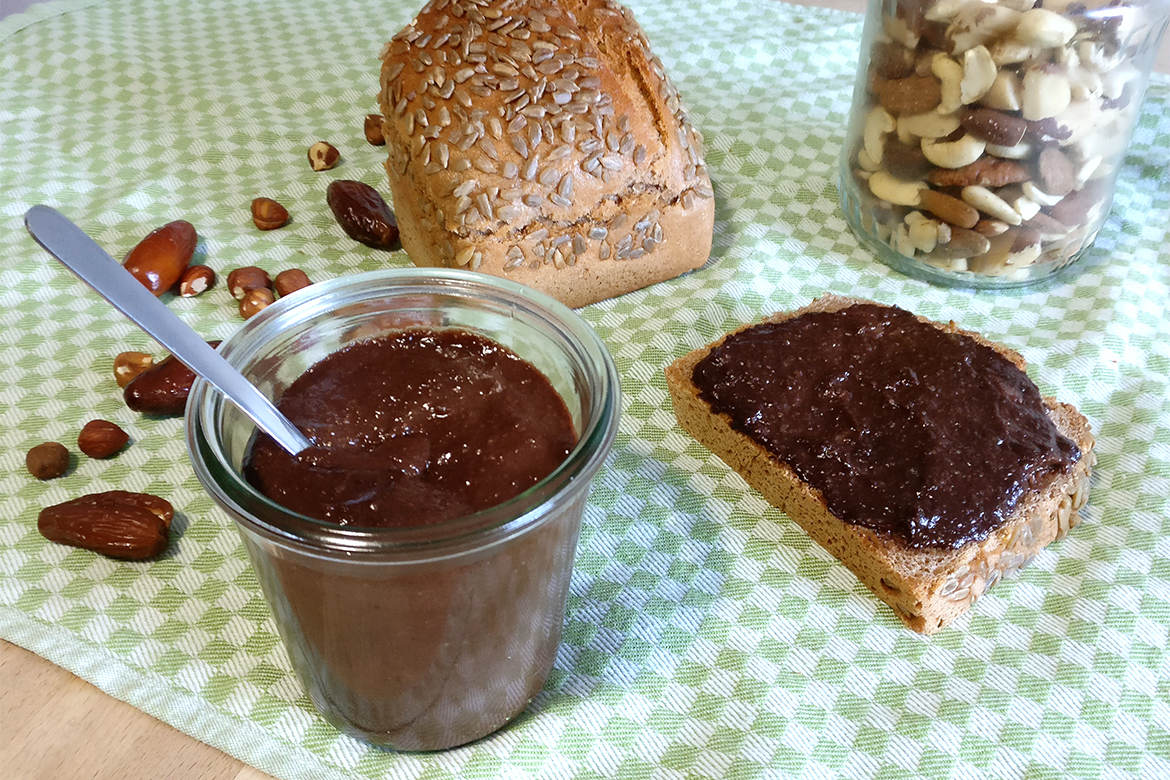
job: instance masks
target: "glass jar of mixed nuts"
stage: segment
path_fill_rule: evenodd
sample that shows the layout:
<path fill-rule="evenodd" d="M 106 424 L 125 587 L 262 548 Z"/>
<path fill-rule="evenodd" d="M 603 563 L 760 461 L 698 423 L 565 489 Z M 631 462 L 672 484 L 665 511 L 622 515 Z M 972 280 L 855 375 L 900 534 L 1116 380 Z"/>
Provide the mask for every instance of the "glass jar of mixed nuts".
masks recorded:
<path fill-rule="evenodd" d="M 907 274 L 945 284 L 978 287 L 1014 287 L 1038 281 L 1075 261 L 1088 249 L 1110 210 L 1116 178 L 1134 127 L 1158 45 L 1170 19 L 1170 0 L 1106 0 L 1095 6 L 1055 0 L 870 0 L 849 127 L 841 157 L 840 182 L 842 205 L 849 225 L 884 263 Z"/>

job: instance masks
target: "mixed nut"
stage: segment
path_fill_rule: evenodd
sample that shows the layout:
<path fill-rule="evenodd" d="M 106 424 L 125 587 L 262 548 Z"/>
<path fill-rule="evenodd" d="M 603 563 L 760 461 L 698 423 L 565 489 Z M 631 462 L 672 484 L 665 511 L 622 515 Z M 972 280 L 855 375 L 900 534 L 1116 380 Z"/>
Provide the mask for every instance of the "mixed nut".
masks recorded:
<path fill-rule="evenodd" d="M 1007 277 L 1018 282 L 1042 275 L 1066 264 L 1091 243 L 1109 210 L 1113 183 L 1136 116 L 1142 82 L 1132 60 L 1144 37 L 1142 9 L 1117 3 L 1095 10 L 1060 0 L 1037 7 L 1037 0 L 903 0 L 887 5 L 872 46 L 862 59 L 868 73 L 845 147 L 858 194 L 862 229 L 900 254 L 948 271 Z"/>

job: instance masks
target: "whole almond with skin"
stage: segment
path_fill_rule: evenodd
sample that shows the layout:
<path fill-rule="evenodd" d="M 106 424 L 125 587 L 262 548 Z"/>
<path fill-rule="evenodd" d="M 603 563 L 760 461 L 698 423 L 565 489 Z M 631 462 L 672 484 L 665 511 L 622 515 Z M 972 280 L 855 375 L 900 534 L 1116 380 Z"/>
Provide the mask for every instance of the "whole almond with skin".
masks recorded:
<path fill-rule="evenodd" d="M 265 308 L 275 302 L 275 297 L 272 290 L 265 288 L 260 288 L 249 290 L 239 304 L 239 312 L 241 317 L 246 320 L 257 314 Z"/>
<path fill-rule="evenodd" d="M 114 359 L 113 368 L 115 379 L 119 387 L 123 388 L 138 375 L 153 366 L 154 362 L 152 356 L 146 353 L 127 351 L 118 354 Z"/>
<path fill-rule="evenodd" d="M 183 220 L 176 220 L 150 233 L 129 252 L 123 262 L 123 266 L 154 295 L 159 296 L 171 289 L 179 280 L 189 264 L 197 244 L 197 234 L 192 224 Z"/>
<path fill-rule="evenodd" d="M 386 145 L 383 128 L 383 117 L 379 114 L 368 114 L 364 121 L 364 134 L 369 144 L 377 146 Z"/>
<path fill-rule="evenodd" d="M 229 290 L 234 298 L 241 301 L 250 290 L 261 289 L 271 288 L 272 282 L 267 272 L 255 266 L 246 266 L 230 271 L 227 282 Z"/>
<path fill-rule="evenodd" d="M 318 172 L 331 169 L 337 165 L 340 159 L 340 153 L 336 148 L 327 142 L 319 141 L 310 146 L 308 150 L 308 158 L 310 165 L 313 170 Z"/>
<path fill-rule="evenodd" d="M 129 440 L 128 434 L 114 423 L 101 419 L 89 421 L 82 429 L 78 437 L 78 446 L 82 453 L 93 459 L 102 459 L 110 457 L 122 449 Z"/>
<path fill-rule="evenodd" d="M 938 218 L 952 225 L 968 229 L 974 228 L 980 219 L 979 212 L 973 207 L 959 199 L 930 189 L 920 192 L 921 206 Z"/>
<path fill-rule="evenodd" d="M 264 197 L 260 197 L 253 200 L 251 206 L 251 212 L 255 226 L 259 229 L 265 231 L 277 229 L 286 224 L 289 218 L 289 213 L 283 205 L 272 199 Z"/>
<path fill-rule="evenodd" d="M 347 180 L 337 180 L 330 183 L 327 189 L 327 201 L 336 219 L 348 236 L 359 242 L 378 249 L 393 251 L 401 247 L 397 222 L 381 194 L 371 186 L 359 181 Z"/>
<path fill-rule="evenodd" d="M 207 266 L 202 264 L 189 266 L 180 279 L 179 286 L 179 293 L 181 297 L 193 297 L 203 293 L 214 285 L 216 278 L 214 270 Z"/>
<path fill-rule="evenodd" d="M 31 475 L 40 480 L 54 479 L 61 476 L 68 470 L 69 462 L 69 452 L 64 446 L 57 442 L 45 442 L 31 448 L 26 455 L 26 466 Z"/>
<path fill-rule="evenodd" d="M 190 390 L 195 378 L 195 373 L 172 355 L 140 374 L 125 386 L 123 394 L 126 405 L 132 410 L 140 413 L 163 416 L 175 416 L 183 413 Z M 213 348 L 219 345 L 220 341 L 208 341 Z"/>
<path fill-rule="evenodd" d="M 288 269 L 277 274 L 274 280 L 274 286 L 276 293 L 282 297 L 303 288 L 311 285 L 311 281 L 305 272 L 300 269 Z"/>
<path fill-rule="evenodd" d="M 93 551 L 110 557 L 127 560 L 141 560 L 161 554 L 168 546 L 170 521 L 173 517 L 173 508 L 170 503 L 156 496 L 118 491 L 110 491 L 85 496 L 42 509 L 38 517 L 38 530 L 48 540 Z"/>

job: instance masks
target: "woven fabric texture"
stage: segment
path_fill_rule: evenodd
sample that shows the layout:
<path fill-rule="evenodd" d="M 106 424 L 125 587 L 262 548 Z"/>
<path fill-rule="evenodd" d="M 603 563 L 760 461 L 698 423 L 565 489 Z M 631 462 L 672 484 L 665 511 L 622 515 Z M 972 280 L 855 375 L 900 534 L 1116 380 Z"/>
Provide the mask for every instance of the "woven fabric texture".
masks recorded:
<path fill-rule="evenodd" d="M 22 214 L 37 202 L 57 206 L 118 258 L 152 228 L 179 217 L 194 222 L 201 236 L 196 258 L 223 273 L 239 265 L 305 269 L 315 280 L 409 261 L 348 240 L 327 210 L 324 188 L 337 177 L 383 186 L 382 150 L 365 144 L 361 119 L 375 109 L 379 49 L 416 9 L 405 0 L 110 0 L 50 3 L 0 22 L 0 426 L 0 634 L 81 675 L 110 693 L 280 778 L 830 778 L 1170 778 L 1170 235 L 1170 78 L 1153 77 L 1111 215 L 1076 275 L 1026 292 L 977 293 L 933 287 L 890 272 L 859 247 L 838 212 L 835 178 L 861 33 L 860 16 L 752 0 L 632 0 L 631 4 L 705 138 L 718 209 L 711 262 L 692 274 L 582 310 L 616 356 L 626 397 L 618 443 L 595 483 L 579 548 L 561 650 L 548 685 L 518 722 L 476 744 L 437 755 L 393 755 L 341 735 L 315 713 L 294 675 L 233 525 L 201 490 L 186 459 L 180 420 L 139 418 L 123 405 L 110 368 L 116 352 L 161 350 L 45 254 L 23 230 Z M 827 292 L 873 298 L 972 329 L 1021 350 L 1040 389 L 1084 410 L 1100 441 L 1091 499 L 1080 527 L 931 640 L 911 633 L 847 571 L 675 425 L 661 371 L 670 360 L 741 324 Z M 47 542 L 35 530 L 39 508 L 82 494 L 116 488 L 156 493 L 176 505 L 175 542 L 158 561 L 126 564 Z M 105 462 L 78 456 L 64 478 L 40 483 L 25 472 L 24 452 L 43 440 L 74 444 L 80 425 L 99 416 L 128 430 L 132 446 Z M 166 303 L 207 338 L 227 338 L 240 323 L 223 282 L 206 295 Z M 260 194 L 281 200 L 294 216 L 280 231 L 261 233 L 251 225 L 248 203 Z M 323 138 L 342 150 L 341 166 L 325 174 L 309 170 L 304 150 Z"/>

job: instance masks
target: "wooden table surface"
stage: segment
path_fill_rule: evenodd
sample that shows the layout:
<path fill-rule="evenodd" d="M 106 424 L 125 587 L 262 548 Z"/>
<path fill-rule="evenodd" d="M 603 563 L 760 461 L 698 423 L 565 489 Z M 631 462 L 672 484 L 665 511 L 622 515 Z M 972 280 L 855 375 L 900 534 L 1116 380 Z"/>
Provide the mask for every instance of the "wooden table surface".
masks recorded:
<path fill-rule="evenodd" d="M 202 780 L 271 780 L 270 776 L 241 762 L 108 695 L 74 675 L 21 648 L 0 639 L 0 775 L 23 780 L 63 780 L 80 777 L 89 780 L 157 780 L 161 778 L 198 778 Z M 800 4 L 861 12 L 865 7 L 865 0 L 806 0 Z M 1154 69 L 1170 74 L 1170 34 L 1163 42 Z"/>

